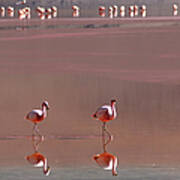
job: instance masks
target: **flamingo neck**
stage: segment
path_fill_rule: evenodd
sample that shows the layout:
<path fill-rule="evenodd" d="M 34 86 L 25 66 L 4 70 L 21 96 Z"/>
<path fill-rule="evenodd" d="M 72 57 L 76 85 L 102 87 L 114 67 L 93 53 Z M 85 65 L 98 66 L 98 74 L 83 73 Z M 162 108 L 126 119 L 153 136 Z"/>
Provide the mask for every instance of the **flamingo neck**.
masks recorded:
<path fill-rule="evenodd" d="M 44 117 L 48 116 L 47 115 L 47 110 L 46 106 L 42 106 L 42 109 Z"/>
<path fill-rule="evenodd" d="M 117 115 L 116 110 L 115 103 L 113 103 L 115 102 L 111 103 L 112 113 L 111 119 L 112 117 L 112 119 L 116 118 Z"/>

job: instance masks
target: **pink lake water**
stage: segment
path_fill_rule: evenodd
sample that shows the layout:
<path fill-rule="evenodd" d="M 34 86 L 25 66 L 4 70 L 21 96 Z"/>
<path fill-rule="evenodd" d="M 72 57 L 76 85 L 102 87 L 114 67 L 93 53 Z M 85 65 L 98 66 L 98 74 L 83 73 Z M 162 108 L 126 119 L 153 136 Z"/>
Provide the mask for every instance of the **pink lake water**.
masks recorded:
<path fill-rule="evenodd" d="M 24 25 L 23 22 L 3 20 L 1 24 L 0 41 L 0 90 L 1 98 L 0 105 L 1 113 L 0 142 L 1 146 L 0 153 L 0 173 L 4 179 L 19 179 L 24 177 L 38 179 L 44 178 L 42 171 L 32 167 L 24 158 L 34 152 L 31 139 L 32 124 L 23 118 L 33 108 L 38 108 L 45 99 L 49 102 L 51 108 L 47 119 L 39 125 L 40 131 L 45 137 L 45 141 L 40 144 L 38 151 L 47 157 L 52 170 L 52 179 L 78 179 L 82 177 L 86 179 L 111 179 L 111 172 L 105 172 L 96 165 L 92 158 L 94 154 L 102 153 L 101 135 L 101 123 L 90 118 L 93 112 L 101 105 L 109 103 L 112 98 L 117 100 L 118 118 L 108 124 L 108 128 L 115 138 L 108 146 L 108 152 L 118 156 L 120 165 L 118 178 L 122 179 L 143 178 L 166 179 L 179 177 L 178 169 L 180 160 L 179 152 L 180 148 L 180 126 L 179 119 L 180 111 L 179 94 L 180 86 L 180 61 L 179 18 L 150 18 L 143 20 L 124 20 L 118 19 L 114 20 L 93 18 L 89 20 L 85 19 L 77 20 L 72 19 L 45 21 L 33 20 Z"/>

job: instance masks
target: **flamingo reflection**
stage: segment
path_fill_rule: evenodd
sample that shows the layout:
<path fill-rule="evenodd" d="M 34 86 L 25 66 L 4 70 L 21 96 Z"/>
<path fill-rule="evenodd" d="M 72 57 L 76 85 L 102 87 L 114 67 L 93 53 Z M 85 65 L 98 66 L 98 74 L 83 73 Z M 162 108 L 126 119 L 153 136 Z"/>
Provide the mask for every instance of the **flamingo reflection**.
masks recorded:
<path fill-rule="evenodd" d="M 103 124 L 102 133 L 102 141 L 103 153 L 94 155 L 93 158 L 99 166 L 105 170 L 111 170 L 113 176 L 117 176 L 118 175 L 117 171 L 118 163 L 118 158 L 114 155 L 110 153 L 107 152 L 107 145 L 113 140 L 111 135 L 108 131 L 106 127 L 105 129 L 105 123 Z"/>
<path fill-rule="evenodd" d="M 45 176 L 49 176 L 51 169 L 48 165 L 48 162 L 46 157 L 38 151 L 39 145 L 42 141 L 41 139 L 32 139 L 34 151 L 34 153 L 30 155 L 26 156 L 26 160 L 35 167 L 39 167 L 43 169 L 43 172 Z"/>
<path fill-rule="evenodd" d="M 118 174 L 117 171 L 118 161 L 117 157 L 112 154 L 111 154 L 107 152 L 103 152 L 105 153 L 98 154 L 93 157 L 97 164 L 105 170 L 110 170 L 112 171 L 112 175 L 115 176 L 119 175 Z"/>
<path fill-rule="evenodd" d="M 118 175 L 117 171 L 118 163 L 118 158 L 114 155 L 107 152 L 106 148 L 108 144 L 113 140 L 109 137 L 108 137 L 107 141 L 106 138 L 105 133 L 102 134 L 104 134 L 102 139 L 103 143 L 103 153 L 94 155 L 93 158 L 99 166 L 103 168 L 105 170 L 111 170 L 113 176 L 117 176 Z"/>

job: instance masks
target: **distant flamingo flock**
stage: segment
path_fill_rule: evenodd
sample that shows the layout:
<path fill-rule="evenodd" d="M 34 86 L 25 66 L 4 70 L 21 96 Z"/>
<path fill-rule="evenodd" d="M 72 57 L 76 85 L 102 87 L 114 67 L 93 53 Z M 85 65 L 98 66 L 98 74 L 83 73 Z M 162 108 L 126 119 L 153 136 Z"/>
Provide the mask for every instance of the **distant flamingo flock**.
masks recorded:
<path fill-rule="evenodd" d="M 123 5 L 119 6 L 117 5 L 113 5 L 107 7 L 102 5 L 100 5 L 97 9 L 97 15 L 100 17 L 107 17 L 111 18 L 124 17 L 146 17 L 147 15 L 147 5 L 143 4 L 139 6 L 135 4 L 127 6 Z M 0 17 L 6 17 L 4 16 L 11 17 L 11 18 L 17 16 L 20 20 L 25 19 L 30 19 L 31 17 L 32 11 L 30 7 L 26 6 L 27 3 L 26 0 L 21 0 L 16 3 L 16 7 L 10 6 L 6 7 L 2 6 L 0 8 Z M 35 12 L 39 18 L 43 20 L 46 19 L 56 18 L 58 15 L 59 9 L 55 6 L 47 7 L 39 6 L 35 8 Z M 76 4 L 77 5 L 72 5 L 72 10 L 71 8 L 72 13 L 72 17 L 80 17 L 81 11 L 81 7 Z M 171 8 L 173 17 L 178 15 L 178 4 L 173 3 Z M 19 9 L 20 5 L 26 7 L 21 8 L 20 7 Z"/>

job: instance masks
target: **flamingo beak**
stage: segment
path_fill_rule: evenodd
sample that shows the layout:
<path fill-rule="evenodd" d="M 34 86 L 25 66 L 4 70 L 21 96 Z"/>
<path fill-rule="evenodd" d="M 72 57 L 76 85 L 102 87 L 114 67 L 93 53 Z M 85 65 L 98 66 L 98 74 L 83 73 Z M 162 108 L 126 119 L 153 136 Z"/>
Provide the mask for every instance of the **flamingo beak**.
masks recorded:
<path fill-rule="evenodd" d="M 50 108 L 50 106 L 48 105 L 46 107 L 48 111 Z"/>

